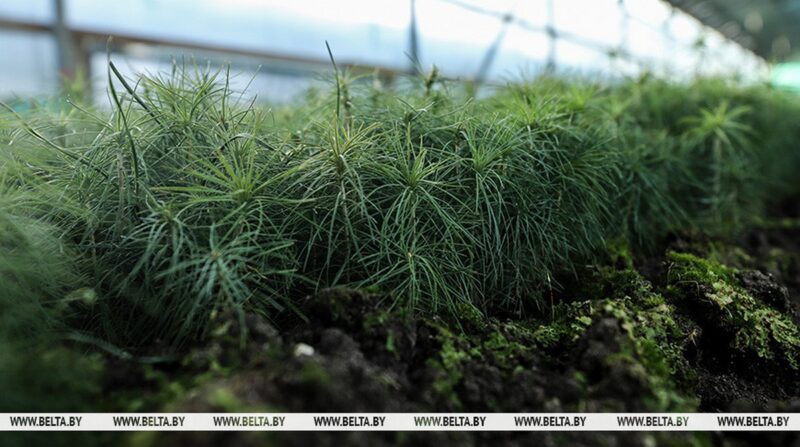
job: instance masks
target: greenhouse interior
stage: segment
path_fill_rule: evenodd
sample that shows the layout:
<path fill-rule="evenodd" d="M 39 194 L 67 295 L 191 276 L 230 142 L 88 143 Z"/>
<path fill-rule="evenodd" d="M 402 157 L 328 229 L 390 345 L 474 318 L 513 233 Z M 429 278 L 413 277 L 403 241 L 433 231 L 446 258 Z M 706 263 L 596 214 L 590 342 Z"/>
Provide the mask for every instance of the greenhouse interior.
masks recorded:
<path fill-rule="evenodd" d="M 126 0 L 1 0 L 0 5 L 0 446 L 390 446 L 800 446 L 800 0 Z"/>

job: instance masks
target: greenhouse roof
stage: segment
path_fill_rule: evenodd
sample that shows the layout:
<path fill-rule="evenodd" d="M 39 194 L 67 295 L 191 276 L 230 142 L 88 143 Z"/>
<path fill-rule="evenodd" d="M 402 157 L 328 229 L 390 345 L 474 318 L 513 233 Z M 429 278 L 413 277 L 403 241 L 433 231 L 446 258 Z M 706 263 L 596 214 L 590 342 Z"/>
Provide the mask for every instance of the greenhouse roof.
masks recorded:
<path fill-rule="evenodd" d="M 686 11 L 707 25 L 717 29 L 724 35 L 748 48 L 768 60 L 784 60 L 796 58 L 800 55 L 800 20 L 800 0 L 669 0 L 673 5 Z"/>

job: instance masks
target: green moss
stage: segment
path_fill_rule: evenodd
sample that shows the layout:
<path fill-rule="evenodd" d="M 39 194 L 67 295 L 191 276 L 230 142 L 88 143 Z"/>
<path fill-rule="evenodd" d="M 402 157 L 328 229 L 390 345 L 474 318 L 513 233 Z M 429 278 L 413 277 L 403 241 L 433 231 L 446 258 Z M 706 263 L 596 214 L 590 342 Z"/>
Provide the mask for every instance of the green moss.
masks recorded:
<path fill-rule="evenodd" d="M 626 240 L 617 238 L 607 241 L 604 246 L 604 254 L 607 258 L 609 265 L 617 266 L 622 269 L 631 270 L 634 268 L 633 259 L 629 244 Z"/>
<path fill-rule="evenodd" d="M 683 354 L 686 337 L 677 319 L 674 308 L 666 303 L 661 295 L 654 292 L 651 284 L 632 268 L 618 270 L 608 267 L 600 267 L 592 278 L 604 287 L 605 298 L 595 301 L 592 306 L 591 318 L 612 317 L 618 321 L 626 336 L 619 354 L 608 361 L 624 361 L 635 371 L 639 372 L 648 384 L 653 394 L 650 398 L 652 408 L 660 410 L 683 408 L 691 408 L 692 404 L 679 390 L 691 379 L 692 374 Z"/>
<path fill-rule="evenodd" d="M 551 320 L 537 328 L 533 333 L 533 338 L 538 347 L 555 354 L 569 352 L 595 320 L 611 317 L 617 320 L 624 333 L 620 351 L 606 360 L 610 363 L 622 362 L 625 367 L 641 378 L 651 391 L 650 395 L 641 397 L 653 410 L 663 411 L 695 408 L 696 402 L 686 396 L 696 375 L 684 356 L 685 347 L 695 332 L 693 323 L 678 315 L 674 306 L 668 303 L 661 294 L 655 292 L 651 284 L 632 268 L 617 268 L 606 265 L 593 268 L 580 278 L 581 284 L 573 293 L 583 300 L 554 306 Z M 632 267 L 631 258 L 619 257 L 612 252 L 611 262 Z"/>
<path fill-rule="evenodd" d="M 771 248 L 766 254 L 765 259 L 762 260 L 765 268 L 771 271 L 779 272 L 782 277 L 787 278 L 792 278 L 796 273 L 800 266 L 800 254 L 793 252 L 789 252 L 780 248 Z"/>
<path fill-rule="evenodd" d="M 384 337 L 384 348 L 387 352 L 397 356 L 397 340 L 402 337 L 402 332 L 407 322 L 406 313 L 402 310 L 398 310 L 390 312 L 384 309 L 377 309 L 367 313 L 364 317 L 362 325 L 363 331 L 378 339 Z"/>
<path fill-rule="evenodd" d="M 534 340 L 540 345 L 545 348 L 550 348 L 557 344 L 560 340 L 564 339 L 564 330 L 563 326 L 549 325 L 542 325 L 534 333 Z"/>
<path fill-rule="evenodd" d="M 610 265 L 595 265 L 580 275 L 580 281 L 572 292 L 572 298 L 578 300 L 597 300 L 630 297 L 638 301 L 649 299 L 652 295 L 652 285 L 631 267 L 618 267 Z"/>
<path fill-rule="evenodd" d="M 229 412 L 240 412 L 244 411 L 245 406 L 235 394 L 230 389 L 223 387 L 218 387 L 211 392 L 208 398 L 209 403 L 214 406 L 222 409 L 222 411 Z"/>
<path fill-rule="evenodd" d="M 333 384 L 330 376 L 323 366 L 314 361 L 309 361 L 304 364 L 301 373 L 301 378 L 303 382 L 310 384 L 315 384 L 321 386 L 327 386 Z"/>
<path fill-rule="evenodd" d="M 597 315 L 610 316 L 618 320 L 626 335 L 619 354 L 608 361 L 625 361 L 647 384 L 653 395 L 642 397 L 654 411 L 679 410 L 693 410 L 697 403 L 683 392 L 694 378 L 693 372 L 684 355 L 684 348 L 687 337 L 676 320 L 675 309 L 670 305 L 663 303 L 648 307 L 637 306 L 632 300 L 627 298 L 622 300 L 607 300 L 598 306 Z"/>
<path fill-rule="evenodd" d="M 366 329 L 383 326 L 386 322 L 390 320 L 391 314 L 387 311 L 378 309 L 365 315 L 363 322 L 363 328 Z"/>
<path fill-rule="evenodd" d="M 443 324 L 426 320 L 425 324 L 429 325 L 435 332 L 435 337 L 440 344 L 437 354 L 426 361 L 426 366 L 432 370 L 435 375 L 431 385 L 431 390 L 436 397 L 443 400 L 456 409 L 463 408 L 457 388 L 464 378 L 463 369 L 468 362 L 478 362 L 491 365 L 499 369 L 502 374 L 512 376 L 527 366 L 539 350 L 536 341 L 538 329 L 523 321 L 505 322 L 501 323 L 494 320 L 480 320 L 486 331 L 467 336 L 459 330 L 454 330 Z M 485 402 L 491 408 L 496 407 L 496 402 Z"/>
<path fill-rule="evenodd" d="M 735 270 L 712 260 L 702 258 L 696 255 L 688 253 L 669 251 L 667 254 L 667 259 L 670 264 L 668 274 L 670 283 L 681 282 L 692 282 L 710 284 L 720 280 L 731 282 L 735 280 Z"/>
<path fill-rule="evenodd" d="M 179 411 L 174 405 L 186 398 L 189 393 L 211 380 L 219 377 L 219 373 L 212 371 L 207 371 L 199 374 L 194 370 L 173 374 L 163 370 L 154 365 L 142 365 L 141 373 L 146 385 L 136 389 L 128 389 L 113 394 L 106 399 L 107 408 L 111 411 L 140 412 L 159 411 Z M 127 365 L 132 375 L 138 374 L 138 365 Z"/>
<path fill-rule="evenodd" d="M 494 365 L 506 371 L 512 371 L 522 363 L 524 363 L 534 354 L 535 346 L 531 341 L 535 338 L 535 332 L 522 324 L 514 323 L 504 323 L 495 328 L 491 333 L 481 344 L 479 349 L 483 357 L 492 359 Z"/>
<path fill-rule="evenodd" d="M 591 313 L 592 314 L 591 301 L 581 301 L 568 304 L 560 304 L 555 307 L 553 314 L 557 316 L 551 323 L 541 325 L 533 331 L 532 338 L 540 348 L 549 349 L 560 347 L 577 341 L 579 338 L 592 323 Z"/>
<path fill-rule="evenodd" d="M 386 351 L 389 352 L 394 353 L 395 351 L 395 336 L 393 331 L 389 330 L 387 333 L 387 336 L 385 346 Z"/>
<path fill-rule="evenodd" d="M 474 305 L 464 302 L 455 303 L 455 314 L 457 317 L 456 323 L 465 329 L 469 329 L 470 331 L 479 332 L 485 330 L 488 326 L 486 318 Z"/>
<path fill-rule="evenodd" d="M 787 316 L 754 298 L 740 285 L 735 276 L 735 271 L 721 264 L 686 253 L 669 252 L 667 257 L 670 262 L 668 277 L 668 293 L 678 304 L 693 308 L 699 306 L 703 311 L 702 316 L 717 329 L 732 335 L 731 346 L 737 350 L 752 353 L 761 358 L 771 360 L 780 356 L 794 369 L 798 369 L 798 356 L 800 356 L 800 331 L 795 323 Z"/>
<path fill-rule="evenodd" d="M 753 266 L 755 262 L 754 258 L 741 247 L 722 242 L 717 241 L 709 244 L 708 258 L 711 262 L 738 268 L 743 268 Z"/>
<path fill-rule="evenodd" d="M 105 366 L 101 356 L 97 354 L 88 354 L 54 343 L 49 346 L 15 343 L 0 338 L 0 407 L 5 411 L 27 412 L 32 411 L 98 411 L 97 400 L 102 394 L 101 384 Z"/>
<path fill-rule="evenodd" d="M 438 373 L 431 386 L 435 394 L 443 398 L 447 401 L 455 408 L 461 408 L 462 404 L 455 390 L 456 386 L 463 377 L 462 370 L 462 363 L 470 358 L 470 354 L 457 346 L 464 341 L 442 326 L 437 326 L 439 332 L 437 337 L 442 344 L 438 357 L 429 358 L 426 362 L 426 366 L 438 372 Z"/>
<path fill-rule="evenodd" d="M 534 331 L 534 339 L 541 348 L 550 348 L 562 346 L 577 341 L 591 324 L 594 317 L 601 313 L 603 304 L 613 300 L 630 300 L 640 306 L 654 306 L 663 302 L 663 298 L 653 293 L 651 285 L 633 268 L 617 268 L 607 265 L 596 265 L 581 273 L 576 285 L 568 292 L 568 297 L 574 301 L 567 303 L 555 303 L 551 309 L 551 317 Z M 632 261 L 627 256 L 627 249 L 619 252 L 615 249 L 608 254 L 610 262 L 621 262 L 625 265 Z"/>

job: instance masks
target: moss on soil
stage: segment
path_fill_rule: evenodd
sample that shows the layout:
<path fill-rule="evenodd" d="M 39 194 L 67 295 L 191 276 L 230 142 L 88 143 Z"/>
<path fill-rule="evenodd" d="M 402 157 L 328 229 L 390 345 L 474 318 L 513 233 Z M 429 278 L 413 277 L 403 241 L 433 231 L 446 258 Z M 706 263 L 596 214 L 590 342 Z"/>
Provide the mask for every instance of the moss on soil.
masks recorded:
<path fill-rule="evenodd" d="M 675 301 L 689 308 L 697 309 L 701 316 L 716 329 L 731 335 L 731 345 L 734 349 L 748 353 L 754 353 L 760 358 L 770 360 L 782 359 L 788 363 L 791 368 L 797 369 L 800 352 L 800 331 L 791 317 L 752 296 L 741 284 L 737 278 L 737 271 L 718 263 L 687 253 L 668 252 L 667 257 L 669 263 L 667 283 L 667 291 Z"/>
<path fill-rule="evenodd" d="M 415 318 L 387 307 L 388 300 L 377 290 L 329 289 L 308 297 L 302 305 L 309 322 L 295 322 L 282 330 L 258 315 L 216 314 L 206 341 L 187 347 L 177 359 L 149 364 L 107 356 L 103 370 L 106 401 L 116 411 L 205 411 L 252 412 L 289 411 L 362 411 L 557 412 L 580 411 L 661 412 L 711 410 L 792 410 L 767 403 L 800 395 L 797 384 L 798 332 L 791 305 L 782 304 L 782 290 L 772 277 L 738 265 L 735 269 L 719 261 L 726 258 L 755 263 L 769 256 L 733 256 L 737 248 L 697 241 L 672 245 L 693 251 L 668 250 L 658 262 L 663 266 L 662 273 L 640 274 L 641 260 L 634 257 L 623 243 L 611 243 L 601 262 L 564 276 L 552 304 L 524 317 L 486 316 L 469 307 L 458 321 L 431 317 Z M 501 445 L 530 441 L 556 445 L 712 445 L 711 434 L 682 434 L 677 438 L 660 434 L 521 433 L 511 434 L 361 434 L 322 434 L 312 439 L 368 445 L 479 445 L 490 440 Z M 181 442 L 209 446 L 220 439 L 184 434 L 129 435 L 127 443 L 139 447 Z M 313 440 L 299 434 L 236 434 L 232 445 L 300 445 Z M 726 435 L 726 446 L 739 441 Z M 720 348 L 728 361 L 719 363 Z M 773 384 L 760 380 L 767 373 Z"/>

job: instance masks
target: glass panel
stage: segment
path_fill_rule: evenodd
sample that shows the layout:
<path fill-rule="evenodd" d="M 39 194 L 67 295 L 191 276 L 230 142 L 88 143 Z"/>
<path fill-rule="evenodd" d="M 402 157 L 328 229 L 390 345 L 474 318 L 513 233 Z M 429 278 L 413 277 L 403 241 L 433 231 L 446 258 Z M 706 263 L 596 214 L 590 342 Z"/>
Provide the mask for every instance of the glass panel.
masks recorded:
<path fill-rule="evenodd" d="M 556 64 L 559 69 L 565 69 L 568 71 L 578 71 L 582 73 L 586 73 L 607 72 L 610 67 L 610 62 L 609 57 L 605 54 L 575 43 L 563 39 L 556 42 Z"/>
<path fill-rule="evenodd" d="M 523 20 L 529 25 L 539 28 L 541 30 L 545 29 L 548 23 L 548 2 L 553 1 L 554 3 L 559 0 L 523 0 L 518 2 L 515 10 L 516 12 L 516 16 Z"/>
<path fill-rule="evenodd" d="M 524 78 L 529 79 L 537 74 L 545 67 L 549 55 L 550 39 L 545 33 L 528 31 L 517 27 L 511 27 L 506 35 L 502 46 L 496 57 L 488 76 L 489 79 L 500 79 L 507 80 Z"/>
<path fill-rule="evenodd" d="M 22 97 L 55 94 L 58 88 L 58 71 L 56 55 L 56 47 L 54 39 L 46 34 L 0 30 L 0 47 L 5 55 L 13 55 L 13 57 L 0 57 L 0 98 L 7 98 L 17 96 Z"/>
<path fill-rule="evenodd" d="M 0 3 L 0 17 L 10 19 L 28 22 L 41 23 L 51 23 L 54 19 L 54 11 L 53 0 L 2 0 Z"/>
<path fill-rule="evenodd" d="M 328 61 L 325 40 L 329 41 L 337 59 L 343 63 L 376 64 L 389 67 L 405 67 L 410 9 L 408 1 L 390 2 L 373 2 L 362 0 L 346 0 L 334 2 L 321 2 L 309 0 L 280 1 L 276 0 L 227 0 L 223 2 L 211 0 L 128 0 L 124 2 L 100 2 L 92 0 L 68 0 L 68 20 L 75 26 L 109 34 L 132 35 L 226 48 L 264 52 L 280 56 L 303 58 L 319 61 Z"/>
<path fill-rule="evenodd" d="M 579 36 L 606 47 L 617 47 L 621 42 L 621 19 L 622 15 L 617 0 L 594 0 L 590 1 L 580 0 L 556 0 L 554 6 L 555 26 L 556 30 Z"/>
<path fill-rule="evenodd" d="M 448 73 L 471 76 L 476 73 L 487 50 L 496 39 L 503 23 L 499 18 L 472 11 L 451 3 L 440 1 L 419 1 L 417 5 L 417 15 L 420 43 L 420 60 L 425 67 L 435 64 Z M 443 26 L 443 23 L 458 24 L 457 26 Z"/>
<path fill-rule="evenodd" d="M 671 37 L 677 42 L 687 46 L 691 46 L 695 44 L 702 30 L 703 25 L 695 19 L 687 14 L 679 11 L 676 11 L 675 15 L 670 18 L 668 26 Z"/>
<path fill-rule="evenodd" d="M 671 7 L 665 1 L 659 0 L 624 0 L 624 6 L 630 16 L 633 20 L 650 26 L 656 28 L 661 27 L 671 14 Z"/>
<path fill-rule="evenodd" d="M 668 46 L 664 35 L 660 30 L 639 22 L 629 22 L 626 46 L 629 53 L 636 59 L 650 66 L 656 65 L 660 61 L 669 59 Z"/>
<path fill-rule="evenodd" d="M 261 101 L 272 103 L 288 103 L 311 87 L 322 82 L 314 72 L 283 67 L 278 64 L 273 67 L 262 67 L 258 70 L 251 68 L 255 65 L 252 60 L 240 61 L 230 61 L 232 67 L 229 87 L 233 92 L 244 93 L 243 100 L 248 101 L 255 96 Z M 173 62 L 161 50 L 153 48 L 143 48 L 139 51 L 144 55 L 136 56 L 117 54 L 111 55 L 122 75 L 130 79 L 135 79 L 139 73 L 162 75 L 171 72 Z M 103 53 L 94 53 L 90 59 L 91 71 L 97 75 L 92 78 L 92 90 L 98 103 L 110 105 L 106 100 L 108 83 L 107 72 L 107 56 Z M 227 62 L 221 54 L 216 57 L 211 56 L 209 64 L 212 70 L 223 66 Z M 198 57 L 197 64 L 205 67 L 209 58 Z M 121 90 L 122 86 L 114 79 L 115 86 Z"/>

